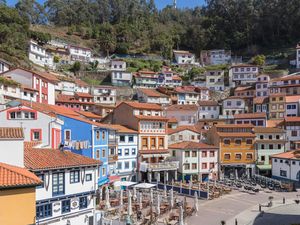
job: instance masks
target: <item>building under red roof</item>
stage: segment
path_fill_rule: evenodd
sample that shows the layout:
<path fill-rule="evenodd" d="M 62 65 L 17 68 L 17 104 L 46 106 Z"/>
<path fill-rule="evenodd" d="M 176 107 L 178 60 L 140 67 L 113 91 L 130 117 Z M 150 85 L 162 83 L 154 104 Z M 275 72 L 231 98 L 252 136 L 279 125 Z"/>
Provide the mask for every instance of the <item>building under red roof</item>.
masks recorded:
<path fill-rule="evenodd" d="M 209 145 L 205 143 L 199 142 L 183 141 L 184 142 L 177 143 L 170 145 L 169 146 L 170 149 L 176 149 L 183 150 L 183 151 L 187 149 L 217 149 L 217 147 L 213 145 Z"/>

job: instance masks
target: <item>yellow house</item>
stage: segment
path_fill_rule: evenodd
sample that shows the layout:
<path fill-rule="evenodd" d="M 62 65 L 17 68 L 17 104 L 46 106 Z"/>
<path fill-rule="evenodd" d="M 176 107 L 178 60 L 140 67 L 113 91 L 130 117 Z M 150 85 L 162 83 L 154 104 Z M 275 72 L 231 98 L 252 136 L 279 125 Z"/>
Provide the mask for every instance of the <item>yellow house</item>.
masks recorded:
<path fill-rule="evenodd" d="M 220 172 L 222 176 L 232 177 L 251 176 L 255 171 L 255 160 L 256 156 L 255 151 L 255 135 L 253 130 L 255 128 L 252 124 L 216 124 L 208 133 L 208 141 L 212 144 L 219 147 L 219 160 L 218 158 Z"/>
<path fill-rule="evenodd" d="M 35 200 L 35 187 L 41 184 L 41 180 L 35 175 L 27 170 L 27 169 L 3 163 L 0 162 L 0 224 L 7 225 L 26 225 L 35 224 L 36 209 Z"/>

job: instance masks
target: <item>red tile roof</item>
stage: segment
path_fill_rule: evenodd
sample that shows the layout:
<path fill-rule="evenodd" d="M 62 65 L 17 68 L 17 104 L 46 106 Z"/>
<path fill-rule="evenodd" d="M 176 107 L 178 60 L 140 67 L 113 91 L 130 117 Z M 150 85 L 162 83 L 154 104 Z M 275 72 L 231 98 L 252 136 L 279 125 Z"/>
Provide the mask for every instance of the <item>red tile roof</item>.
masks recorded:
<path fill-rule="evenodd" d="M 98 115 L 88 111 L 77 111 L 77 113 L 87 118 L 94 119 L 102 119 L 102 116 Z"/>
<path fill-rule="evenodd" d="M 168 118 L 160 116 L 148 116 L 140 115 L 136 115 L 135 117 L 140 120 L 162 120 L 167 121 L 168 119 Z"/>
<path fill-rule="evenodd" d="M 30 170 L 34 171 L 41 170 L 54 169 L 63 168 L 80 167 L 93 166 L 97 166 L 101 165 L 101 161 L 90 158 L 77 154 L 73 153 L 69 151 L 63 151 L 55 149 L 49 149 L 29 148 L 24 150 L 24 159 L 25 167 Z"/>
<path fill-rule="evenodd" d="M 254 125 L 250 124 L 216 124 L 215 126 L 218 128 L 254 128 Z"/>
<path fill-rule="evenodd" d="M 0 139 L 24 139 L 24 137 L 23 128 L 19 127 L 0 127 Z"/>
<path fill-rule="evenodd" d="M 283 120 L 267 120 L 266 126 L 269 127 L 277 127 L 279 124 L 283 122 Z"/>
<path fill-rule="evenodd" d="M 85 104 L 92 105 L 95 103 L 93 102 L 82 102 L 77 99 L 73 96 L 61 94 L 58 94 L 56 97 L 55 101 L 58 103 L 66 103 L 81 104 Z"/>
<path fill-rule="evenodd" d="M 121 125 L 115 124 L 109 124 L 109 126 L 117 131 L 117 132 L 122 133 L 138 133 L 138 131 L 131 129 Z"/>
<path fill-rule="evenodd" d="M 274 158 L 292 159 L 300 160 L 300 151 L 298 150 L 294 150 L 296 151 L 290 151 L 277 154 L 272 155 L 271 157 Z"/>
<path fill-rule="evenodd" d="M 218 135 L 222 137 L 255 137 L 257 136 L 253 133 L 247 132 L 229 132 L 231 133 L 227 132 L 217 132 Z"/>
<path fill-rule="evenodd" d="M 218 106 L 218 102 L 216 101 L 210 100 L 206 100 L 208 101 L 198 101 L 198 104 L 201 106 Z"/>
<path fill-rule="evenodd" d="M 141 154 L 165 154 L 169 153 L 169 150 L 167 149 L 155 149 L 153 150 L 140 150 L 138 151 L 140 155 Z"/>
<path fill-rule="evenodd" d="M 253 119 L 262 118 L 266 119 L 266 115 L 267 116 L 265 112 L 257 112 L 255 113 L 244 113 L 236 114 L 234 115 L 234 119 Z"/>
<path fill-rule="evenodd" d="M 168 133 L 169 135 L 180 132 L 186 130 L 187 130 L 200 134 L 201 132 L 202 131 L 196 128 L 197 127 L 190 125 L 192 126 L 188 126 L 189 125 L 185 126 L 178 126 L 177 128 L 173 129 L 168 129 Z"/>
<path fill-rule="evenodd" d="M 290 103 L 299 102 L 300 100 L 300 95 L 295 95 L 291 96 L 286 96 L 285 99 L 286 103 Z"/>
<path fill-rule="evenodd" d="M 255 90 L 255 88 L 251 86 L 243 86 L 245 87 L 242 86 L 240 87 L 238 87 L 234 90 L 237 91 L 242 91 L 251 90 Z"/>
<path fill-rule="evenodd" d="M 187 86 L 186 86 L 180 86 L 175 88 L 175 92 L 180 93 L 188 93 L 199 94 L 200 92 L 200 90 L 208 90 L 208 88 L 204 87 Z"/>
<path fill-rule="evenodd" d="M 254 103 L 255 104 L 263 104 L 268 103 L 269 99 L 269 97 L 256 97 L 256 99 L 255 97 L 253 101 Z"/>
<path fill-rule="evenodd" d="M 283 133 L 284 131 L 284 130 L 280 128 L 270 127 L 255 127 L 254 130 L 255 133 Z"/>
<path fill-rule="evenodd" d="M 285 117 L 285 122 L 300 122 L 300 117 Z"/>
<path fill-rule="evenodd" d="M 185 141 L 183 142 L 177 143 L 170 145 L 169 144 L 169 149 L 178 149 L 182 150 L 191 149 L 217 149 L 217 147 L 212 145 L 209 145 L 205 143 L 199 142 L 195 142 Z"/>
<path fill-rule="evenodd" d="M 79 97 L 89 98 L 93 98 L 93 96 L 88 93 L 75 92 L 75 95 Z"/>
<path fill-rule="evenodd" d="M 147 103 L 142 103 L 130 101 L 126 101 L 128 102 L 123 102 L 118 105 L 125 104 L 126 104 L 133 108 L 138 109 L 153 110 L 157 110 L 161 111 L 162 110 L 161 106 L 157 104 Z"/>
<path fill-rule="evenodd" d="M 0 189 L 9 188 L 28 187 L 32 186 L 36 186 L 42 183 L 42 181 L 34 174 L 27 170 L 27 169 L 7 164 L 0 162 Z"/>
<path fill-rule="evenodd" d="M 177 123 L 178 122 L 176 118 L 174 117 L 170 117 L 172 118 L 169 118 L 168 122 L 171 123 Z"/>
<path fill-rule="evenodd" d="M 198 109 L 198 108 L 195 104 L 191 105 L 180 105 L 176 104 L 178 105 L 172 105 L 167 108 L 167 111 L 197 111 Z"/>
<path fill-rule="evenodd" d="M 85 87 L 89 86 L 87 83 L 79 79 L 74 79 L 76 85 L 77 84 L 78 86 L 82 86 Z"/>
<path fill-rule="evenodd" d="M 146 96 L 153 97 L 170 97 L 157 91 L 153 89 L 149 89 L 141 88 L 137 90 L 139 91 L 146 95 Z"/>

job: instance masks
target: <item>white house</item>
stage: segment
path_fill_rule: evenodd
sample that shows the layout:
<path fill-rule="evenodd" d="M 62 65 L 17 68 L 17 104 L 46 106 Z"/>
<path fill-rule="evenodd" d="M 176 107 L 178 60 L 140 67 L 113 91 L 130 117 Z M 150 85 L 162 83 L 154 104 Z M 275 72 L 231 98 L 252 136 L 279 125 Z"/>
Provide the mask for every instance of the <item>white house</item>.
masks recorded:
<path fill-rule="evenodd" d="M 95 86 L 91 87 L 91 94 L 94 98 L 94 103 L 101 104 L 115 105 L 116 104 L 117 92 L 115 87 L 111 86 L 98 85 L 100 86 Z"/>
<path fill-rule="evenodd" d="M 178 104 L 195 104 L 200 100 L 204 100 L 202 101 L 209 100 L 210 96 L 210 92 L 209 92 L 208 88 L 204 87 L 186 86 L 175 87 L 175 93 L 177 94 Z"/>
<path fill-rule="evenodd" d="M 267 118 L 267 114 L 264 112 L 257 112 L 253 113 L 240 113 L 233 115 L 234 119 L 234 123 L 237 124 L 253 124 L 254 126 L 261 127 L 265 127 L 266 125 Z"/>
<path fill-rule="evenodd" d="M 98 169 L 101 164 L 100 160 L 89 158 L 67 151 L 52 149 L 27 148 L 25 151 L 25 158 L 24 156 L 25 167 L 39 177 L 44 183 L 36 188 L 36 224 L 52 224 L 56 225 L 67 224 L 78 224 L 87 225 L 94 221 L 95 199 L 96 190 L 98 189 L 97 181 L 98 177 Z"/>
<path fill-rule="evenodd" d="M 229 49 L 228 51 L 223 49 L 214 49 L 216 50 L 201 51 L 201 61 L 202 65 L 214 65 L 227 64 L 231 63 L 231 52 Z"/>
<path fill-rule="evenodd" d="M 173 87 L 182 86 L 182 80 L 180 76 L 173 71 L 172 71 L 170 67 L 166 66 L 163 66 L 162 69 L 162 71 L 160 75 L 158 80 L 159 84 L 159 86 L 164 86 Z"/>
<path fill-rule="evenodd" d="M 121 180 L 134 181 L 136 181 L 137 164 L 138 146 L 138 132 L 121 125 L 115 125 L 109 125 L 114 129 L 116 129 L 116 133 L 118 146 L 118 161 L 116 162 L 116 166 L 117 170 L 116 174 L 121 177 Z"/>
<path fill-rule="evenodd" d="M 286 134 L 288 142 L 286 144 L 286 149 L 287 151 L 296 149 L 297 144 L 300 142 L 300 117 L 285 117 L 284 122 L 284 129 L 286 130 Z"/>
<path fill-rule="evenodd" d="M 173 52 L 176 64 L 182 65 L 187 64 L 195 64 L 195 55 L 191 53 L 188 51 L 177 50 L 173 50 Z"/>
<path fill-rule="evenodd" d="M 168 144 L 171 145 L 175 143 L 184 142 L 184 141 L 193 142 L 199 142 L 203 139 L 201 130 L 196 127 L 197 126 L 191 125 L 187 125 L 189 126 L 177 126 L 177 127 L 172 129 L 168 129 Z"/>
<path fill-rule="evenodd" d="M 222 116 L 219 117 L 223 118 L 227 118 L 232 119 L 234 115 L 240 113 L 244 113 L 245 111 L 246 106 L 245 104 L 245 100 L 242 98 L 234 96 L 232 96 L 225 99 L 223 101 L 223 106 L 222 108 L 223 112 Z"/>
<path fill-rule="evenodd" d="M 0 127 L 0 149 L 3 151 L 0 151 L 0 158 L 2 163 L 5 163 L 18 166 L 20 167 L 24 167 L 24 137 L 23 128 L 19 127 Z"/>
<path fill-rule="evenodd" d="M 256 85 L 255 83 L 256 87 L 256 97 L 262 97 L 269 96 L 269 83 L 270 79 L 269 75 L 263 74 L 258 76 L 257 75 Z"/>
<path fill-rule="evenodd" d="M 294 117 L 299 116 L 299 109 L 300 99 L 300 95 L 295 95 L 291 96 L 286 96 L 285 99 L 286 102 L 285 107 L 286 107 L 285 116 L 289 117 L 294 116 Z"/>
<path fill-rule="evenodd" d="M 17 106 L 8 108 L 0 112 L 0 116 L 1 126 L 8 127 L 17 127 L 24 128 L 24 141 L 36 141 L 41 143 L 41 145 L 49 147 L 57 148 L 61 142 L 61 127 L 63 124 L 63 122 L 52 114 L 46 114 L 36 110 L 30 107 L 30 103 L 28 102 L 28 106 L 22 105 Z"/>
<path fill-rule="evenodd" d="M 145 71 L 141 70 L 143 71 L 138 71 L 138 72 L 134 74 L 135 80 L 135 85 L 136 87 L 147 88 L 155 88 L 159 86 L 159 74 L 155 72 L 151 71 Z"/>
<path fill-rule="evenodd" d="M 149 103 L 154 103 L 164 105 L 168 105 L 172 102 L 171 101 L 169 96 L 159 92 L 154 89 L 149 89 L 141 88 L 137 90 L 137 93 L 138 99 L 140 102 Z"/>
<path fill-rule="evenodd" d="M 43 67 L 48 67 L 52 69 L 55 69 L 55 65 L 53 57 L 53 55 L 47 52 L 45 48 L 41 46 L 36 42 L 32 40 L 30 41 L 29 52 L 29 60 L 33 62 L 33 63 Z"/>
<path fill-rule="evenodd" d="M 0 58 L 0 74 L 4 72 L 9 70 L 12 65 L 12 64 L 5 60 Z"/>
<path fill-rule="evenodd" d="M 206 181 L 209 179 L 217 179 L 218 167 L 218 147 L 200 142 L 200 143 L 185 141 L 187 142 L 182 142 L 169 145 L 169 149 L 171 153 L 172 157 L 179 161 L 179 167 L 178 171 L 182 178 L 182 180 L 189 180 L 194 179 L 192 180 Z"/>
<path fill-rule="evenodd" d="M 7 78 L 8 78 L 17 82 L 25 87 L 37 90 L 37 102 L 49 104 L 54 105 L 55 103 L 55 85 L 59 81 L 56 76 L 50 73 L 38 71 L 33 71 L 25 69 L 16 68 L 5 72 L 0 75 Z"/>
<path fill-rule="evenodd" d="M 206 82 L 206 87 L 211 90 L 216 91 L 224 91 L 224 70 L 209 70 L 205 72 Z"/>
<path fill-rule="evenodd" d="M 259 70 L 258 66 L 254 65 L 246 64 L 236 64 L 238 65 L 233 65 L 229 70 L 229 86 L 232 87 L 236 87 L 240 85 L 244 85 L 253 84 L 256 82 L 257 76 L 259 72 Z"/>
<path fill-rule="evenodd" d="M 290 151 L 273 155 L 271 156 L 272 158 L 272 177 L 280 180 L 289 181 L 295 183 L 295 185 L 299 187 L 300 183 L 300 153 L 299 149 L 294 151 Z"/>
<path fill-rule="evenodd" d="M 73 45 L 69 45 L 68 48 L 70 54 L 71 60 L 71 61 L 76 62 L 74 61 L 86 62 L 90 62 L 91 60 L 92 54 L 91 49 L 77 46 Z"/>
<path fill-rule="evenodd" d="M 198 106 L 199 104 L 198 111 L 198 118 L 201 119 L 217 119 L 219 118 L 220 110 L 220 105 L 215 101 L 210 100 L 206 101 L 198 101 Z"/>
<path fill-rule="evenodd" d="M 296 47 L 296 68 L 300 68 L 300 44 L 298 43 Z"/>
<path fill-rule="evenodd" d="M 178 122 L 178 124 L 179 126 L 184 125 L 193 125 L 197 123 L 198 119 L 198 107 L 195 105 L 170 105 L 166 110 L 166 115 L 168 119 L 175 118 Z"/>
<path fill-rule="evenodd" d="M 118 86 L 130 86 L 132 83 L 132 73 L 127 71 L 127 68 L 126 61 L 125 61 L 121 59 L 112 59 L 111 62 L 111 81 L 113 85 Z"/>

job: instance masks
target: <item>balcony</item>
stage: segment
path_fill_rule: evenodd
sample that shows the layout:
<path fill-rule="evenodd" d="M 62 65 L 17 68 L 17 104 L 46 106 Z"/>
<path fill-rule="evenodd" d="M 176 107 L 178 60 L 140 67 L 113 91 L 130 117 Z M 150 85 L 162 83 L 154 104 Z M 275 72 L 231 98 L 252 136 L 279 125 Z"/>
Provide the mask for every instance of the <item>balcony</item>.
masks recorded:
<path fill-rule="evenodd" d="M 169 162 L 153 163 L 140 163 L 140 171 L 142 172 L 144 172 L 151 171 L 149 172 L 162 171 L 177 170 L 179 167 L 179 161 L 173 161 Z"/>
<path fill-rule="evenodd" d="M 117 144 L 117 139 L 115 138 L 109 138 L 108 141 L 108 145 L 111 146 L 116 146 Z"/>
<path fill-rule="evenodd" d="M 109 155 L 108 160 L 109 163 L 116 163 L 114 162 L 118 161 L 118 155 Z"/>

